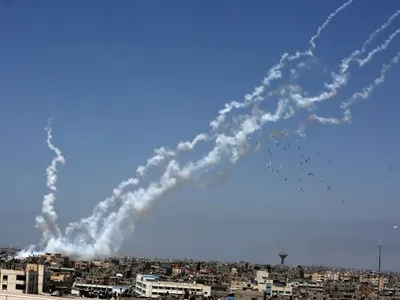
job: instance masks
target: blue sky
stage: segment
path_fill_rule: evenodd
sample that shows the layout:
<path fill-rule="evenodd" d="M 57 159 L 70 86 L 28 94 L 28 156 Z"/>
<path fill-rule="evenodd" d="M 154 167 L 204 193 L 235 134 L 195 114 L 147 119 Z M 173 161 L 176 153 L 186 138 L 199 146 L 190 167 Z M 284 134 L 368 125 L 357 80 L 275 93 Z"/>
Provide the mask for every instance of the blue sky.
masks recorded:
<path fill-rule="evenodd" d="M 283 53 L 307 50 L 309 40 L 331 12 L 345 1 L 261 1 L 238 1 L 121 1 L 114 3 L 107 1 L 62 2 L 46 1 L 2 1 L 0 8 L 0 100 L 0 133 L 3 141 L 0 150 L 0 186 L 3 204 L 0 214 L 2 243 L 24 247 L 39 240 L 39 234 L 34 227 L 35 216 L 40 213 L 42 197 L 46 192 L 45 169 L 54 155 L 46 148 L 44 127 L 49 117 L 53 115 L 54 143 L 62 150 L 68 163 L 59 169 L 59 193 L 56 204 L 61 226 L 88 215 L 95 204 L 108 196 L 119 182 L 134 175 L 137 166 L 146 162 L 153 149 L 163 145 L 175 147 L 178 141 L 192 139 L 197 133 L 210 131 L 209 124 L 227 101 L 240 100 L 258 84 Z M 399 69 L 394 66 L 389 72 L 385 83 L 375 90 L 373 96 L 353 107 L 353 124 L 337 126 L 316 124 L 307 130 L 308 137 L 302 143 L 303 150 L 311 155 L 316 178 L 305 186 L 305 195 L 298 192 L 298 154 L 280 152 L 271 159 L 264 144 L 258 153 L 248 155 L 231 169 L 224 184 L 204 190 L 187 187 L 158 201 L 151 215 L 137 221 L 134 233 L 127 237 L 120 253 L 133 255 L 238 260 L 271 263 L 278 263 L 277 253 L 283 249 L 289 253 L 288 263 L 338 265 L 375 268 L 378 240 L 385 244 L 383 267 L 400 270 L 400 264 L 396 259 L 400 232 L 391 229 L 400 222 L 397 184 L 400 176 L 399 142 L 395 139 L 399 127 L 397 98 Z M 356 0 L 333 19 L 316 42 L 318 62 L 300 81 L 313 94 L 321 93 L 329 76 L 322 70 L 335 71 L 342 58 L 359 48 L 369 35 L 400 7 L 397 1 L 374 2 Z M 386 51 L 378 53 L 371 63 L 361 69 L 353 63 L 349 83 L 335 98 L 320 106 L 319 114 L 340 116 L 339 104 L 378 76 L 381 67 L 400 50 L 400 37 L 396 37 Z M 367 53 L 383 42 L 400 24 L 400 17 L 370 44 Z M 283 166 L 290 181 L 286 182 L 265 167 L 270 159 Z M 317 179 L 322 175 L 332 188 L 329 194 Z M 266 124 L 265 133 L 287 126 Z M 186 155 L 185 159 L 201 157 L 202 149 Z"/>

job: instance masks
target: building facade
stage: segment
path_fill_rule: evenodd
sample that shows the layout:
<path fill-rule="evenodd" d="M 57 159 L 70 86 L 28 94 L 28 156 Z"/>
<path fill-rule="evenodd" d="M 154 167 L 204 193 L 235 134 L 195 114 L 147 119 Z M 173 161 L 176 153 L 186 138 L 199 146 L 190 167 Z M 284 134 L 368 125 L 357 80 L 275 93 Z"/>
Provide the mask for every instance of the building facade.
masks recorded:
<path fill-rule="evenodd" d="M 54 300 L 55 298 L 50 296 L 40 295 L 34 295 L 18 294 L 4 293 L 0 293 L 0 300 Z M 71 298 L 68 298 L 58 297 L 55 299 L 62 300 L 71 300 Z"/>
<path fill-rule="evenodd" d="M 292 285 L 286 282 L 280 282 L 275 280 L 269 279 L 269 275 L 268 271 L 262 270 L 258 270 L 256 274 L 256 277 L 254 289 L 264 292 L 268 297 L 282 295 L 288 296 L 292 296 L 293 290 L 293 289 Z"/>
<path fill-rule="evenodd" d="M 88 291 L 106 293 L 115 293 L 119 294 L 129 289 L 129 287 L 123 286 L 102 285 L 100 284 L 92 284 L 77 282 L 73 282 L 73 287 L 71 293 L 78 296 L 80 295 L 79 291 L 81 290 Z"/>
<path fill-rule="evenodd" d="M 201 284 L 189 283 L 178 282 L 164 281 L 160 281 L 158 276 L 137 274 L 136 280 L 135 291 L 136 296 L 141 297 L 156 298 L 168 295 L 173 296 L 184 296 L 185 294 L 201 296 L 206 296 L 206 297 L 211 295 L 211 287 L 206 285 Z"/>
<path fill-rule="evenodd" d="M 44 292 L 47 286 L 49 275 L 45 270 L 44 265 L 28 264 L 25 270 L 20 270 L 0 269 L 0 280 L 1 292 L 11 293 L 16 294 L 39 294 Z"/>

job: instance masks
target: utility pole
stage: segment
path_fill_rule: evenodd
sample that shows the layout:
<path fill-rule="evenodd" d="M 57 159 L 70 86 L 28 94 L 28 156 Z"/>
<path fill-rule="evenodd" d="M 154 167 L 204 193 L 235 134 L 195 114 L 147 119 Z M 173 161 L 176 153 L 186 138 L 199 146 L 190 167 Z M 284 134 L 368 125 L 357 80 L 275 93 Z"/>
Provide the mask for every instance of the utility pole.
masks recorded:
<path fill-rule="evenodd" d="M 398 279 L 396 275 L 395 280 L 394 287 L 392 295 L 392 299 L 395 299 L 395 296 L 397 284 L 397 281 Z"/>
<path fill-rule="evenodd" d="M 380 240 L 379 242 L 379 252 L 378 269 L 378 283 L 377 300 L 381 299 L 380 298 L 380 290 L 381 274 L 381 255 L 382 245 Z"/>

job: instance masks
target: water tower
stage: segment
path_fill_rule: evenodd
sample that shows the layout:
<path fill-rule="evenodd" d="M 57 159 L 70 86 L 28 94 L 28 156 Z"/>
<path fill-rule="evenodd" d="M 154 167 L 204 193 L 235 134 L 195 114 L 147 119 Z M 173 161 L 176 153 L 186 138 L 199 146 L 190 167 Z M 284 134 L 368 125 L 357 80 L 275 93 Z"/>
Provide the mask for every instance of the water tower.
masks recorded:
<path fill-rule="evenodd" d="M 280 259 L 281 257 L 281 264 L 284 265 L 285 258 L 289 255 L 287 253 L 283 251 L 284 252 L 280 252 L 279 255 Z"/>

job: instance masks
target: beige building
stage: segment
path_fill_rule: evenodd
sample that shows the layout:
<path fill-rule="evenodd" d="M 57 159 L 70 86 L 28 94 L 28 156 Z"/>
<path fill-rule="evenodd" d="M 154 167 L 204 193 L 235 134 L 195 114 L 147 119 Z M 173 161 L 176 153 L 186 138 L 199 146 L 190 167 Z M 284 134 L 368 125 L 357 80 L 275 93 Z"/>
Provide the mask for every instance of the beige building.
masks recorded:
<path fill-rule="evenodd" d="M 233 276 L 230 281 L 230 285 L 229 287 L 232 292 L 236 290 L 241 290 L 252 289 L 253 287 L 252 281 L 243 276 Z"/>
<path fill-rule="evenodd" d="M 234 299 L 237 300 L 263 300 L 264 298 L 264 294 L 263 292 L 255 291 L 250 291 L 246 290 L 246 291 L 241 290 L 237 290 L 234 294 Z"/>
<path fill-rule="evenodd" d="M 329 280 L 338 281 L 339 279 L 339 272 L 337 272 L 327 271 L 325 274 L 324 280 Z"/>
<path fill-rule="evenodd" d="M 48 284 L 50 283 L 51 275 L 51 273 L 45 269 L 44 265 L 34 264 L 27 264 L 26 267 L 26 272 L 28 272 L 34 274 L 35 280 L 35 284 L 37 287 L 37 292 L 34 292 L 40 294 L 47 291 Z"/>
<path fill-rule="evenodd" d="M 1 290 L 2 292 L 19 293 L 21 294 L 26 293 L 35 293 L 36 291 L 34 287 L 35 275 L 34 277 L 33 272 L 26 272 L 22 270 L 16 270 L 0 269 L 0 276 L 1 276 L 0 280 Z"/>
<path fill-rule="evenodd" d="M 160 281 L 158 276 L 137 274 L 136 280 L 135 291 L 136 296 L 141 297 L 153 298 L 157 298 L 168 295 L 173 296 L 185 296 L 185 291 L 191 295 L 206 296 L 206 297 L 211 295 L 211 287 L 206 285 L 193 283 L 189 283 L 166 281 Z"/>
<path fill-rule="evenodd" d="M 267 287 L 266 292 L 267 296 L 284 296 L 282 295 L 288 296 L 292 296 L 293 292 L 293 288 L 290 284 L 286 283 L 272 282 L 272 283 L 268 288 L 268 284 Z"/>
<path fill-rule="evenodd" d="M 300 293 L 304 294 L 308 292 L 315 293 L 313 294 L 323 293 L 323 289 L 324 285 L 322 282 L 318 282 L 300 281 L 294 281 L 290 283 L 293 288 L 297 288 Z"/>
<path fill-rule="evenodd" d="M 315 272 L 311 274 L 311 280 L 314 282 L 324 282 L 325 280 L 325 273 Z"/>
<path fill-rule="evenodd" d="M 26 295 L 20 294 L 2 293 L 0 291 L 0 300 L 54 300 L 55 298 L 50 296 L 38 295 Z M 60 300 L 64 300 L 68 299 L 71 300 L 71 298 L 56 297 Z"/>
<path fill-rule="evenodd" d="M 20 294 L 38 294 L 43 293 L 46 289 L 48 280 L 50 274 L 46 272 L 43 265 L 28 264 L 26 270 L 20 270 L 0 269 L 0 280 L 1 292 L 5 293 Z"/>

